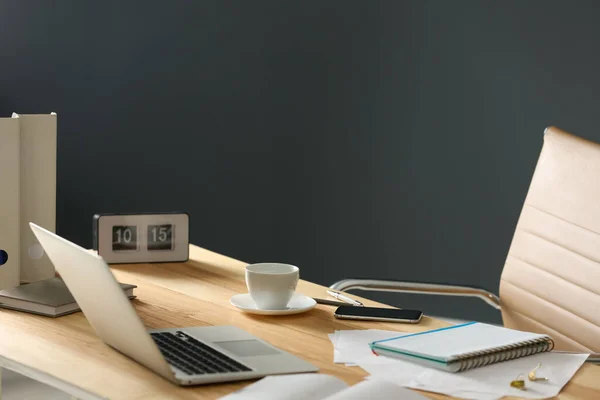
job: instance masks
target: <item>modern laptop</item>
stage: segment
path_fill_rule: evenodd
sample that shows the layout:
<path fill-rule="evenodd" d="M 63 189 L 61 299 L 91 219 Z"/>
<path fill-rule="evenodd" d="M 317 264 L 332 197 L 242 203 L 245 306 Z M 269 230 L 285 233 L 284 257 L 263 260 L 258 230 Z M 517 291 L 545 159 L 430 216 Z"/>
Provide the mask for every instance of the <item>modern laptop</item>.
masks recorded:
<path fill-rule="evenodd" d="M 101 257 L 37 225 L 30 223 L 31 228 L 86 317 L 100 338 L 110 346 L 167 379 L 179 385 L 193 385 L 250 379 L 269 375 L 306 372 L 315 372 L 319 369 L 303 360 L 279 349 L 238 328 L 231 326 L 220 326 L 160 329 L 147 330 L 106 263 Z"/>

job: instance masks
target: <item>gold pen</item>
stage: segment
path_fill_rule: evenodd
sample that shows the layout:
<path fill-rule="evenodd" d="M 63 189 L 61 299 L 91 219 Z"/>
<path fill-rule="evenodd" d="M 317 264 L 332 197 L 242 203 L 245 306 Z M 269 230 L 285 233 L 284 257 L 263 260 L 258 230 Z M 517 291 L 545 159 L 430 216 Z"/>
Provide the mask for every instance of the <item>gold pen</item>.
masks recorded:
<path fill-rule="evenodd" d="M 361 307 L 365 305 L 359 301 L 358 301 L 334 291 L 328 290 L 327 289 L 327 293 L 331 296 L 345 303 L 356 306 L 360 306 Z"/>

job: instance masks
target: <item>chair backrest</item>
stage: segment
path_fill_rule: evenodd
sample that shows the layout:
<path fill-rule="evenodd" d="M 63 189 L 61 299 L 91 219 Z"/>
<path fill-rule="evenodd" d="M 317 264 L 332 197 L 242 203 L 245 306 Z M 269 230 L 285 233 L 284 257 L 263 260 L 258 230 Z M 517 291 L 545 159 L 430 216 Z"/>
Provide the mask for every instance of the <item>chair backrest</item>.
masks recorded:
<path fill-rule="evenodd" d="M 556 349 L 600 353 L 600 145 L 578 137 L 551 126 L 545 130 L 543 147 L 522 209 L 501 277 L 500 288 L 503 322 L 506 327 L 549 334 L 555 339 Z"/>

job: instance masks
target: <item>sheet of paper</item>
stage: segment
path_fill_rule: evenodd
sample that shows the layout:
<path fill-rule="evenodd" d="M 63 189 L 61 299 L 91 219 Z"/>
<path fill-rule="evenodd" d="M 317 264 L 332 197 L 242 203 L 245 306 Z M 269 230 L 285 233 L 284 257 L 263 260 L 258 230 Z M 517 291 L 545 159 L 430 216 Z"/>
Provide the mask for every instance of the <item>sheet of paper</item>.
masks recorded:
<path fill-rule="evenodd" d="M 333 362 L 336 363 L 345 363 L 342 360 L 343 356 L 340 351 L 335 348 L 338 338 L 337 332 L 341 332 L 340 331 L 336 331 L 336 332 L 332 334 L 328 334 L 328 336 L 332 343 L 334 347 L 333 356 Z M 344 364 L 347 366 L 357 366 L 355 365 L 357 364 L 348 362 Z"/>
<path fill-rule="evenodd" d="M 405 361 L 397 360 L 396 364 L 381 364 L 364 362 L 358 363 L 361 367 L 371 374 L 371 379 L 388 379 L 395 383 L 407 387 L 434 392 L 467 399 L 496 399 L 505 396 L 514 396 L 532 399 L 541 399 L 556 396 L 562 388 L 573 376 L 585 361 L 587 354 L 542 353 L 537 355 L 495 364 L 459 373 L 451 373 L 421 366 Z M 510 387 L 510 382 L 520 374 L 525 374 L 527 390 L 524 391 Z M 537 363 L 542 364 L 536 375 L 547 377 L 548 381 L 531 382 L 526 377 L 527 373 L 536 367 Z"/>
<path fill-rule="evenodd" d="M 393 331 L 369 329 L 371 330 L 347 330 L 337 331 L 329 336 L 334 346 L 334 363 L 344 363 L 347 365 L 356 365 L 360 360 L 376 363 L 388 363 L 393 361 L 388 358 L 374 355 L 368 344 L 377 340 L 381 340 L 404 335 L 404 333 Z"/>
<path fill-rule="evenodd" d="M 340 356 L 340 354 L 338 350 L 336 350 L 335 346 L 337 341 L 337 337 L 335 333 L 331 334 L 328 334 L 328 336 L 334 347 L 333 357 L 334 363 L 339 363 L 336 361 Z"/>
<path fill-rule="evenodd" d="M 346 389 L 348 386 L 345 382 L 331 375 L 308 373 L 306 374 L 297 374 L 273 376 L 266 377 L 240 390 L 225 396 L 220 400 L 320 400 Z"/>
<path fill-rule="evenodd" d="M 396 400 L 400 399 L 405 400 L 424 400 L 427 398 L 416 392 L 403 388 L 391 382 L 385 380 L 371 379 L 373 380 L 363 381 L 350 387 L 327 398 L 326 400 L 363 400 L 367 399 L 388 400 Z"/>
<path fill-rule="evenodd" d="M 337 340 L 337 333 L 338 331 L 333 332 L 335 333 L 329 334 L 328 335 L 328 336 L 330 340 L 334 346 L 335 347 Z"/>
<path fill-rule="evenodd" d="M 398 385 L 406 387 L 452 395 L 452 396 L 463 399 L 484 400 L 495 400 L 500 398 L 504 395 L 493 393 L 485 393 L 489 390 L 487 386 L 476 387 L 472 388 L 442 388 L 448 391 L 438 390 L 431 390 L 415 380 L 420 375 L 427 371 L 427 367 L 420 366 L 406 361 L 399 360 L 396 365 L 374 364 L 362 364 L 359 366 L 371 374 L 371 375 L 365 379 L 372 380 L 388 379 Z"/>
<path fill-rule="evenodd" d="M 425 373 L 429 368 L 401 360 L 394 359 L 394 362 L 386 363 L 377 362 L 372 362 L 368 360 L 361 361 L 358 365 L 371 375 L 366 379 L 387 379 L 396 384 L 401 386 L 408 387 L 416 383 L 415 379 L 421 374 Z"/>

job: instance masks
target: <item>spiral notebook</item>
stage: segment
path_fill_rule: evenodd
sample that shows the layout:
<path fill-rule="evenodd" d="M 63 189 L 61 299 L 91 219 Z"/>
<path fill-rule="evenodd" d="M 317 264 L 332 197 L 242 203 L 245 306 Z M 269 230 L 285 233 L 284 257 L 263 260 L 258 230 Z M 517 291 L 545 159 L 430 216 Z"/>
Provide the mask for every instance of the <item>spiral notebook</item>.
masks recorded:
<path fill-rule="evenodd" d="M 465 324 L 457 325 L 430 331 L 406 335 L 370 343 L 370 347 L 375 354 L 407 360 L 427 366 L 451 372 L 459 372 L 499 362 L 527 356 L 553 350 L 554 344 L 551 336 L 514 330 L 482 323 L 471 322 Z"/>

